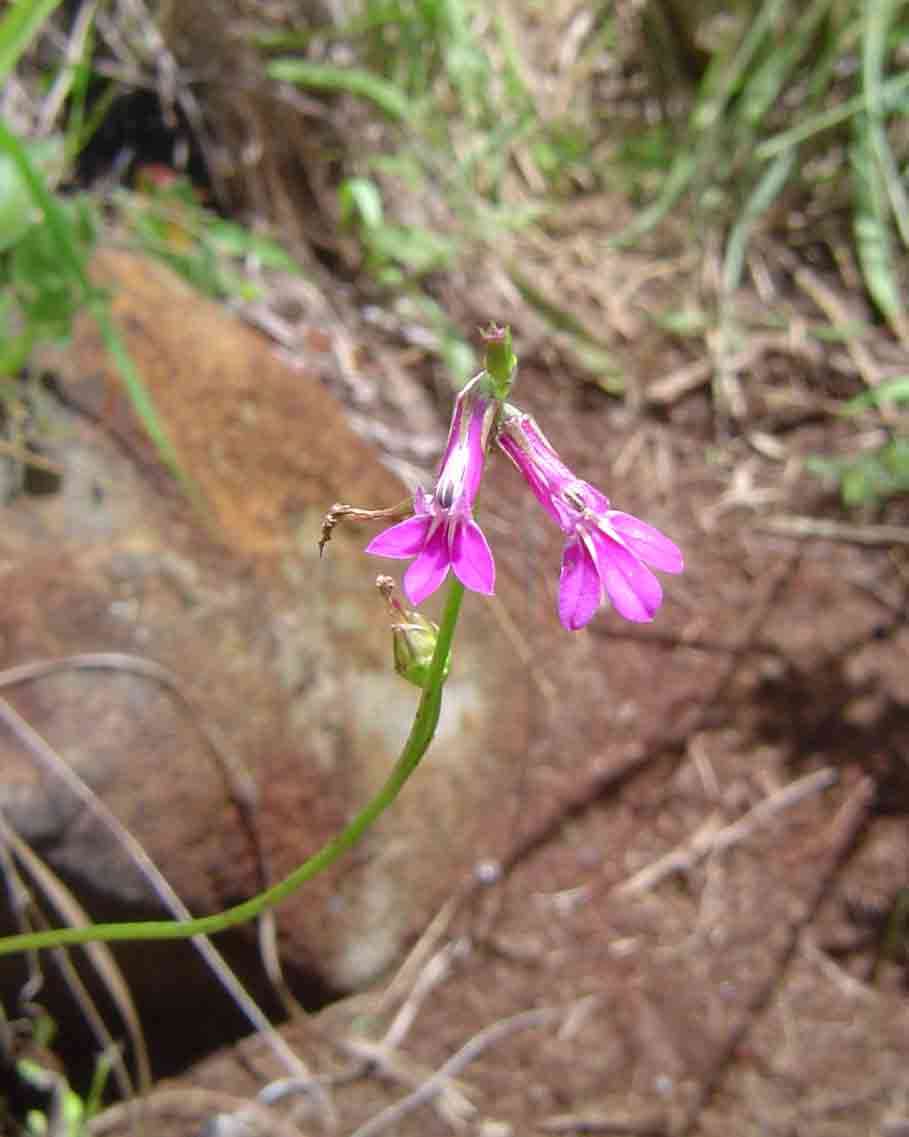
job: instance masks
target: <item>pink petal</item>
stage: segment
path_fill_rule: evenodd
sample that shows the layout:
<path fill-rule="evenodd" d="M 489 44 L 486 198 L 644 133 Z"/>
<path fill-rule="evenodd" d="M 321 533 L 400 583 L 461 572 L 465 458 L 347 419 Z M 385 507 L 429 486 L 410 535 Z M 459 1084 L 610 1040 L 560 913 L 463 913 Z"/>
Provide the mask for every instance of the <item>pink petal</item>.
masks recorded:
<path fill-rule="evenodd" d="M 403 589 L 411 603 L 415 606 L 419 605 L 441 585 L 447 575 L 450 564 L 450 557 L 446 532 L 444 525 L 439 525 L 426 542 L 421 552 L 407 570 L 403 578 Z"/>
<path fill-rule="evenodd" d="M 457 577 L 466 588 L 485 595 L 494 594 L 495 576 L 495 567 L 492 555 L 484 535 L 478 525 L 473 520 L 457 524 L 451 546 L 451 565 Z"/>
<path fill-rule="evenodd" d="M 601 515 L 605 514 L 609 510 L 610 504 L 609 499 L 596 488 L 588 483 L 581 483 L 583 487 L 583 494 L 587 507 L 594 512 Z"/>
<path fill-rule="evenodd" d="M 628 547 L 634 555 L 653 567 L 669 573 L 679 573 L 683 571 L 684 565 L 682 554 L 678 547 L 657 529 L 629 514 L 620 512 L 610 512 L 605 519 L 607 523 Z"/>
<path fill-rule="evenodd" d="M 602 595 L 600 579 L 596 563 L 584 543 L 576 540 L 566 544 L 563 556 L 559 586 L 558 607 L 559 620 L 567 630 L 578 630 L 590 621 L 600 606 Z"/>
<path fill-rule="evenodd" d="M 424 515 L 412 517 L 392 526 L 376 536 L 367 546 L 365 551 L 369 554 L 399 559 L 407 558 L 418 554 L 423 547 L 431 519 Z"/>
<path fill-rule="evenodd" d="M 600 577 L 607 594 L 617 612 L 625 618 L 634 622 L 647 622 L 651 620 L 662 602 L 662 590 L 658 581 L 635 555 L 619 543 L 599 532 L 594 532 L 593 536 L 596 547 Z"/>

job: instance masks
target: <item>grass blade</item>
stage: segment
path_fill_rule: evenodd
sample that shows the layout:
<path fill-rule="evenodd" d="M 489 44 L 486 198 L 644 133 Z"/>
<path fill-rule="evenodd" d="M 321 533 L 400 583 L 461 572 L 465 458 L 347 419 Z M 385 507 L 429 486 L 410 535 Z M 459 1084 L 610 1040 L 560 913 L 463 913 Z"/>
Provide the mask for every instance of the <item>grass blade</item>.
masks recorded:
<path fill-rule="evenodd" d="M 859 94 L 815 115 L 805 119 L 797 126 L 770 137 L 756 147 L 755 158 L 760 161 L 768 160 L 784 150 L 807 140 L 824 131 L 836 127 L 863 111 L 866 107 L 865 94 Z M 892 78 L 883 84 L 881 93 L 885 110 L 890 110 L 909 90 L 909 72 Z"/>
<path fill-rule="evenodd" d="M 685 149 L 680 148 L 670 168 L 659 197 L 630 223 L 608 241 L 611 248 L 624 248 L 633 244 L 661 221 L 686 191 L 697 169 L 697 160 L 695 155 Z"/>
<path fill-rule="evenodd" d="M 0 119 L 0 152 L 5 152 L 17 167 L 44 219 L 44 223 L 56 243 L 61 264 L 97 323 L 106 347 L 120 372 L 129 398 L 139 418 L 165 464 L 197 507 L 202 505 L 201 495 L 181 466 L 174 446 L 156 411 L 148 390 L 142 380 L 110 315 L 106 298 L 94 287 L 89 279 L 82 252 L 62 205 L 50 191 L 20 141 Z"/>
<path fill-rule="evenodd" d="M 281 57 L 267 64 L 267 73 L 270 78 L 325 92 L 346 93 L 369 100 L 390 117 L 400 121 L 410 116 L 410 105 L 406 96 L 399 87 L 372 73 L 361 69 L 340 67 L 301 59 Z"/>
<path fill-rule="evenodd" d="M 905 319 L 905 315 L 895 266 L 887 197 L 882 175 L 875 158 L 868 115 L 860 115 L 855 119 L 850 155 L 853 190 L 853 227 L 859 263 L 870 297 L 893 328 L 899 327 Z"/>
<path fill-rule="evenodd" d="M 51 14 L 60 4 L 62 0 L 17 0 L 0 21 L 0 82 L 10 73 Z"/>
<path fill-rule="evenodd" d="M 865 6 L 862 46 L 862 79 L 868 123 L 869 141 L 890 206 L 904 245 L 909 249 L 909 201 L 887 137 L 884 121 L 883 77 L 886 60 L 888 34 L 896 6 L 895 0 L 878 0 Z"/>
<path fill-rule="evenodd" d="M 864 392 L 848 401 L 842 408 L 844 414 L 851 414 L 860 412 L 870 407 L 876 407 L 888 402 L 896 403 L 909 403 L 909 375 L 902 375 L 883 382 L 876 387 Z"/>
<path fill-rule="evenodd" d="M 708 85 L 716 88 L 700 99 L 692 117 L 695 129 L 701 132 L 719 123 L 733 95 L 742 88 L 745 75 L 784 5 L 785 0 L 766 0 L 751 23 L 740 45 L 734 54 L 728 66 L 720 64 L 720 73 L 714 80 L 712 76 L 713 62 L 701 87 Z M 718 64 L 720 57 L 715 57 Z"/>
<path fill-rule="evenodd" d="M 680 146 L 670 168 L 659 197 L 632 222 L 609 240 L 612 248 L 628 247 L 657 225 L 688 189 L 699 170 L 707 168 L 719 142 L 725 112 L 730 100 L 743 85 L 748 69 L 777 18 L 785 0 L 766 0 L 729 62 L 720 54 L 714 57 L 701 82 L 696 103 L 689 118 L 689 130 L 693 140 L 690 146 Z"/>
<path fill-rule="evenodd" d="M 724 259 L 722 279 L 724 292 L 731 293 L 739 286 L 751 231 L 758 220 L 770 207 L 785 185 L 792 171 L 798 150 L 794 147 L 779 155 L 764 172 L 746 202 L 730 233 Z"/>
<path fill-rule="evenodd" d="M 797 65 L 811 46 L 812 40 L 821 21 L 829 12 L 832 0 L 814 0 L 801 16 L 778 50 L 770 53 L 745 83 L 741 96 L 739 112 L 743 119 L 753 127 L 757 127 L 774 103 L 785 85 L 790 79 Z"/>

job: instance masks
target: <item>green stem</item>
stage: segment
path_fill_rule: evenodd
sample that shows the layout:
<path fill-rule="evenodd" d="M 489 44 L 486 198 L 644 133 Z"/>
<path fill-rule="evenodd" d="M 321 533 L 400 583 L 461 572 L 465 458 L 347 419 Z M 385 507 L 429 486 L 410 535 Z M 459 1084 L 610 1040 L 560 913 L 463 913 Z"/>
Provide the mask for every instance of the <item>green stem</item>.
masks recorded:
<path fill-rule="evenodd" d="M 217 914 L 186 921 L 155 921 L 90 925 L 16 935 L 0 939 L 0 956 L 53 947 L 97 942 L 183 939 L 201 935 L 212 935 L 255 918 L 267 909 L 280 903 L 304 883 L 326 869 L 357 842 L 366 831 L 393 802 L 419 763 L 433 738 L 440 714 L 444 667 L 452 642 L 464 594 L 464 586 L 454 578 L 450 585 L 429 673 L 408 738 L 389 777 L 379 792 L 347 827 L 281 881 L 251 899 Z"/>

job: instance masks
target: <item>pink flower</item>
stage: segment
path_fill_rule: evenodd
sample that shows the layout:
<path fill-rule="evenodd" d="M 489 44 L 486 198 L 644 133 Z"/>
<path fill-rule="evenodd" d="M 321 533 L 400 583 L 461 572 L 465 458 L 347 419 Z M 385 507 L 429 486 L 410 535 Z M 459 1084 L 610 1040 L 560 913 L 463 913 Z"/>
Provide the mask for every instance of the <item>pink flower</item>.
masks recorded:
<path fill-rule="evenodd" d="M 576 477 L 565 465 L 531 417 L 506 404 L 497 443 L 524 476 L 538 500 L 567 535 L 560 576 L 558 604 L 559 619 L 569 631 L 585 627 L 607 596 L 621 616 L 636 622 L 650 622 L 662 601 L 662 586 L 646 565 L 671 573 L 683 571 L 683 557 L 677 546 L 659 531 L 627 513 L 611 509 L 609 499 L 592 486 Z"/>
<path fill-rule="evenodd" d="M 481 529 L 473 519 L 472 510 L 483 472 L 489 438 L 499 405 L 480 388 L 481 375 L 463 389 L 456 402 L 446 447 L 441 463 L 434 492 L 429 496 L 420 488 L 414 494 L 414 515 L 382 532 L 367 546 L 366 552 L 374 555 L 400 559 L 416 557 L 403 577 L 403 589 L 412 605 L 417 606 L 443 584 L 450 568 L 466 588 L 487 595 L 494 594 L 495 568 L 491 552 Z"/>

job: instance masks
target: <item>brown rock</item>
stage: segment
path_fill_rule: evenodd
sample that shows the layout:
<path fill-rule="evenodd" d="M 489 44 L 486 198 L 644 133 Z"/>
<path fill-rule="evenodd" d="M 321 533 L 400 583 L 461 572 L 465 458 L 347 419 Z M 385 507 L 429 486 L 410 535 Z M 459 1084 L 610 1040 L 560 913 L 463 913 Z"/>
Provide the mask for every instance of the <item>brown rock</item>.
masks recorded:
<path fill-rule="evenodd" d="M 66 395 L 83 415 L 55 410 L 65 479 L 59 496 L 14 503 L 1 536 L 6 596 L 0 630 L 7 665 L 97 651 L 128 653 L 164 666 L 192 703 L 188 711 L 165 686 L 127 666 L 107 672 L 72 666 L 14 689 L 10 697 L 26 718 L 132 831 L 194 912 L 215 911 L 259 889 L 261 865 L 237 800 L 255 786 L 254 824 L 272 880 L 286 873 L 335 833 L 386 779 L 409 727 L 418 694 L 394 674 L 385 610 L 371 583 L 382 564 L 362 555 L 364 533 L 338 531 L 321 560 L 316 546 L 320 516 L 337 499 L 391 505 L 403 489 L 345 424 L 337 405 L 319 384 L 279 359 L 264 338 L 157 266 L 124 254 L 103 253 L 95 263 L 96 278 L 113 293 L 115 316 L 186 472 L 209 503 L 214 524 L 206 528 L 155 466 L 153 452 L 129 412 L 93 326 L 82 322 L 60 368 Z M 505 666 L 494 628 L 468 617 L 434 751 L 393 811 L 343 863 L 286 903 L 277 917 L 286 962 L 342 989 L 360 986 L 388 966 L 469 866 L 513 754 L 503 712 Z M 124 917 L 154 901 L 115 843 L 52 776 L 34 773 L 19 743 L 3 738 L 1 801 L 18 829 L 109 915 Z M 225 740 L 226 770 L 205 739 L 206 728 Z"/>

